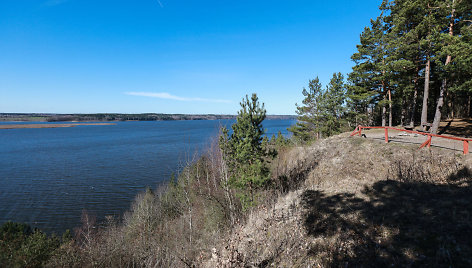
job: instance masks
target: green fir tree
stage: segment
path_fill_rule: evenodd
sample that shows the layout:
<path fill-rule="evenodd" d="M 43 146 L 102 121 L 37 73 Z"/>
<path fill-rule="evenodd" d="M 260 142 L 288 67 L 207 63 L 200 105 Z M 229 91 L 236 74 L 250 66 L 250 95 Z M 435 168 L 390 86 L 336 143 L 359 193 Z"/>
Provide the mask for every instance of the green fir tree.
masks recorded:
<path fill-rule="evenodd" d="M 324 89 L 319 81 L 318 77 L 309 82 L 308 90 L 304 88 L 302 93 L 305 97 L 302 106 L 297 105 L 298 123 L 287 130 L 292 132 L 295 137 L 302 141 L 308 141 L 312 139 L 326 137 L 337 134 L 341 131 L 343 125 L 342 123 L 345 112 L 345 103 L 346 93 L 343 74 L 339 73 L 334 73 L 329 85 Z"/>
<path fill-rule="evenodd" d="M 267 185 L 270 178 L 266 159 L 269 155 L 264 145 L 267 141 L 263 142 L 263 137 L 264 131 L 262 123 L 266 116 L 266 111 L 264 108 L 264 104 L 260 105 L 256 94 L 252 94 L 251 99 L 247 95 L 240 104 L 242 109 L 238 112 L 237 122 L 232 125 L 232 133 L 230 136 L 228 128 L 223 128 L 219 143 L 224 155 L 224 159 L 230 171 L 230 184 L 238 190 L 238 195 L 244 208 L 248 208 L 256 203 L 255 191 Z"/>
<path fill-rule="evenodd" d="M 297 139 L 305 142 L 315 138 L 320 138 L 320 134 L 319 130 L 320 128 L 321 112 L 321 103 L 323 95 L 322 85 L 320 84 L 318 76 L 314 79 L 309 81 L 308 89 L 304 88 L 302 93 L 305 97 L 302 102 L 303 105 L 296 104 L 296 112 L 298 116 L 296 124 L 288 129 L 289 131 L 293 133 L 293 136 Z"/>

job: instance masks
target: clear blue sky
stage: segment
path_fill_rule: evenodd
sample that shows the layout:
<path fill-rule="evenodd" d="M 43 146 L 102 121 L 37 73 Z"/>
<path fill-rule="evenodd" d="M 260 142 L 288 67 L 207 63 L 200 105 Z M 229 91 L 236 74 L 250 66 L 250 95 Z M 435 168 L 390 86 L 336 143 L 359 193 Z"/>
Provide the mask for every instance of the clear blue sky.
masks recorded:
<path fill-rule="evenodd" d="M 379 14 L 378 7 L 380 0 L 341 0 L 337 1 L 311 0 L 280 1 L 276 0 L 206 0 L 196 1 L 174 0 L 0 0 L 0 112 L 91 113 L 103 112 L 136 113 L 152 112 L 161 113 L 200 113 L 235 114 L 239 108 L 239 102 L 244 95 L 256 92 L 270 114 L 294 114 L 295 103 L 302 100 L 301 89 L 317 75 L 325 86 L 334 72 L 349 73 L 353 64 L 350 59 L 364 27 Z"/>

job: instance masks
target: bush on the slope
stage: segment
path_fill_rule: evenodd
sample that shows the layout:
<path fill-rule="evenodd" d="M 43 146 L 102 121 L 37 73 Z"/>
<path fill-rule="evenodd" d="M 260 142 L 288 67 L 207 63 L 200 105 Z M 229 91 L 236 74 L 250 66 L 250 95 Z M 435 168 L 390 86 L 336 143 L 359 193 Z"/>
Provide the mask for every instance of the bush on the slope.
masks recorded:
<path fill-rule="evenodd" d="M 235 196 L 234 190 L 229 187 L 229 178 L 227 168 L 224 164 L 221 151 L 216 141 L 203 156 L 194 161 L 188 163 L 177 175 L 172 177 L 168 184 L 162 185 L 155 191 L 148 189 L 143 193 L 138 195 L 132 205 L 129 212 L 124 215 L 123 220 L 108 218 L 108 222 L 100 225 L 95 222 L 94 218 L 86 213 L 82 216 L 83 225 L 76 230 L 76 236 L 73 242 L 63 245 L 57 252 L 49 263 L 50 267 L 172 267 L 192 266 L 207 255 L 232 226 L 243 219 L 240 202 Z"/>
<path fill-rule="evenodd" d="M 55 250 L 59 247 L 61 242 L 60 239 L 55 236 L 49 236 L 38 229 L 33 229 L 29 226 L 23 223 L 7 222 L 0 227 L 0 267 L 41 267 L 48 260 Z"/>

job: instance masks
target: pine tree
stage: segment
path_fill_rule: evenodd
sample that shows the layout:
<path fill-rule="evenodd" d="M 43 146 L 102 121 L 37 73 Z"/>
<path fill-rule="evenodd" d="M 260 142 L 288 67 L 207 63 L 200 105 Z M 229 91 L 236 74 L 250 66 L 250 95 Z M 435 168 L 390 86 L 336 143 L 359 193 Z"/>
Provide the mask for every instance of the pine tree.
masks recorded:
<path fill-rule="evenodd" d="M 319 122 L 320 132 L 326 137 L 334 135 L 340 133 L 342 125 L 342 121 L 345 111 L 345 107 L 344 105 L 346 92 L 344 82 L 344 76 L 340 73 L 334 73 L 332 78 L 325 91 L 323 92 L 320 104 L 320 115 Z"/>
<path fill-rule="evenodd" d="M 382 15 L 375 20 L 371 20 L 371 26 L 365 28 L 360 37 L 361 44 L 357 46 L 357 52 L 350 58 L 357 64 L 353 67 L 353 71 L 349 75 L 350 86 L 348 88 L 348 94 L 350 98 L 350 105 L 351 111 L 358 115 L 364 113 L 369 116 L 369 107 L 376 104 L 382 106 L 382 126 L 386 126 L 386 105 L 389 105 L 389 125 L 392 124 L 391 114 L 392 116 L 391 95 L 389 80 L 390 73 L 389 70 L 388 37 L 388 26 L 384 21 L 385 17 Z"/>
<path fill-rule="evenodd" d="M 371 21 L 370 27 L 366 27 L 361 35 L 361 42 L 352 58 L 356 64 L 349 75 L 348 96 L 349 118 L 351 122 L 369 124 L 375 124 L 379 122 L 374 115 L 376 111 L 380 111 L 382 125 L 386 125 L 387 117 L 386 106 L 389 108 L 388 116 L 389 126 L 395 121 L 404 124 L 408 122 L 414 127 L 418 107 L 422 97 L 421 116 L 421 125 L 426 125 L 434 103 L 436 108 L 432 131 L 437 131 L 442 113 L 447 112 L 450 117 L 454 117 L 454 112 L 458 110 L 462 116 L 471 114 L 472 95 L 469 89 L 471 82 L 471 46 L 472 0 L 384 0 L 380 7 L 382 14 L 376 19 Z"/>
<path fill-rule="evenodd" d="M 451 79 L 449 85 L 449 90 L 452 94 L 448 101 L 456 106 L 450 107 L 451 118 L 454 116 L 454 111 L 456 110 L 465 117 L 472 117 L 471 101 L 472 97 L 472 49 L 472 1 L 469 1 L 469 5 L 458 5 L 457 10 L 457 14 L 463 14 L 462 18 L 456 25 L 458 34 L 451 41 L 451 45 L 444 49 L 446 51 L 452 55 L 453 63 L 449 68 L 454 67 L 450 76 Z"/>
<path fill-rule="evenodd" d="M 287 130 L 293 133 L 294 137 L 302 141 L 308 141 L 314 138 L 320 138 L 320 121 L 321 119 L 320 108 L 321 110 L 320 103 L 323 96 L 322 86 L 320 82 L 318 76 L 314 79 L 309 81 L 308 88 L 309 89 L 303 88 L 302 93 L 305 97 L 302 102 L 303 105 L 296 104 L 296 112 L 298 116 L 298 122 Z"/>
<path fill-rule="evenodd" d="M 303 141 L 308 141 L 315 138 L 327 137 L 339 133 L 342 126 L 341 122 L 345 112 L 345 100 L 346 92 L 344 82 L 344 76 L 340 73 L 334 73 L 329 85 L 323 90 L 318 78 L 310 80 L 308 90 L 304 88 L 302 92 L 305 97 L 303 101 L 303 106 L 297 105 L 298 123 L 289 129 L 296 137 Z"/>
<path fill-rule="evenodd" d="M 383 9 L 389 14 L 385 20 L 390 24 L 389 43 L 392 61 L 391 65 L 391 69 L 394 73 L 391 78 L 395 80 L 391 84 L 397 84 L 397 95 L 396 99 L 401 99 L 401 117 L 400 122 L 403 126 L 408 122 L 411 128 L 415 126 L 415 115 L 417 108 L 421 83 L 421 77 L 420 72 L 424 67 L 424 54 L 420 45 L 420 40 L 424 37 L 424 33 L 419 26 L 424 18 L 424 12 L 420 12 L 423 6 L 416 1 L 408 0 L 398 0 L 391 3 L 385 3 Z"/>
<path fill-rule="evenodd" d="M 438 9 L 441 14 L 443 28 L 440 35 L 440 39 L 442 44 L 441 49 L 438 54 L 438 64 L 441 68 L 441 84 L 437 101 L 434 119 L 431 130 L 432 133 L 437 133 L 441 119 L 443 107 L 446 103 L 445 99 L 450 86 L 457 82 L 457 73 L 461 73 L 470 79 L 470 76 L 463 72 L 457 67 L 458 63 L 464 62 L 465 58 L 460 56 L 470 47 L 470 42 L 460 34 L 463 29 L 466 34 L 470 28 L 471 22 L 472 2 L 468 0 L 447 0 L 438 2 Z M 458 58 L 453 58 L 453 54 L 457 54 Z M 453 99 L 448 102 L 452 105 Z M 460 53 L 456 53 L 459 47 Z M 471 69 L 466 67 L 466 70 Z"/>
<path fill-rule="evenodd" d="M 241 109 L 238 114 L 236 123 L 232 125 L 232 133 L 230 136 L 228 129 L 223 128 L 219 143 L 224 155 L 224 159 L 229 168 L 231 175 L 230 180 L 230 184 L 234 187 L 239 190 L 238 194 L 244 209 L 254 204 L 255 200 L 254 192 L 268 183 L 270 178 L 266 158 L 268 154 L 263 145 L 263 136 L 264 132 L 262 123 L 266 116 L 266 111 L 264 108 L 264 104 L 260 105 L 256 94 L 252 94 L 251 99 L 246 95 L 245 99 L 240 103 Z"/>

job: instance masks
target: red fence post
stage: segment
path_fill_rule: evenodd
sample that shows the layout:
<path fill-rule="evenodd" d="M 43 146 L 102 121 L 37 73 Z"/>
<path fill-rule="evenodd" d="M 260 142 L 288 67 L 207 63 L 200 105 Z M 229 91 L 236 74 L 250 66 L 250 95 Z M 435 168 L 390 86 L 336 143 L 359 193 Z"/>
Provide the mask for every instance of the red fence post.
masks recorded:
<path fill-rule="evenodd" d="M 390 129 L 398 131 L 403 131 L 409 133 L 419 134 L 425 136 L 427 136 L 427 140 L 423 143 L 421 145 L 419 148 L 427 147 L 431 147 L 432 143 L 432 136 L 446 139 L 459 141 L 463 141 L 463 154 L 465 155 L 469 154 L 469 143 L 472 139 L 459 137 L 449 136 L 438 135 L 434 134 L 421 132 L 410 130 L 401 129 L 392 127 L 383 127 L 379 126 L 367 127 L 363 127 L 360 125 L 356 127 L 356 128 L 351 134 L 350 136 L 354 136 L 358 134 L 362 137 L 362 130 L 363 128 L 370 129 L 379 129 L 384 128 L 385 134 L 385 143 L 389 143 L 388 133 L 388 129 Z"/>
<path fill-rule="evenodd" d="M 418 148 L 422 148 L 426 146 L 430 147 L 431 145 L 431 141 L 432 137 L 428 135 L 428 139 Z"/>
<path fill-rule="evenodd" d="M 388 129 L 386 126 L 384 130 L 385 130 L 385 143 L 388 143 L 389 142 L 388 137 Z"/>

